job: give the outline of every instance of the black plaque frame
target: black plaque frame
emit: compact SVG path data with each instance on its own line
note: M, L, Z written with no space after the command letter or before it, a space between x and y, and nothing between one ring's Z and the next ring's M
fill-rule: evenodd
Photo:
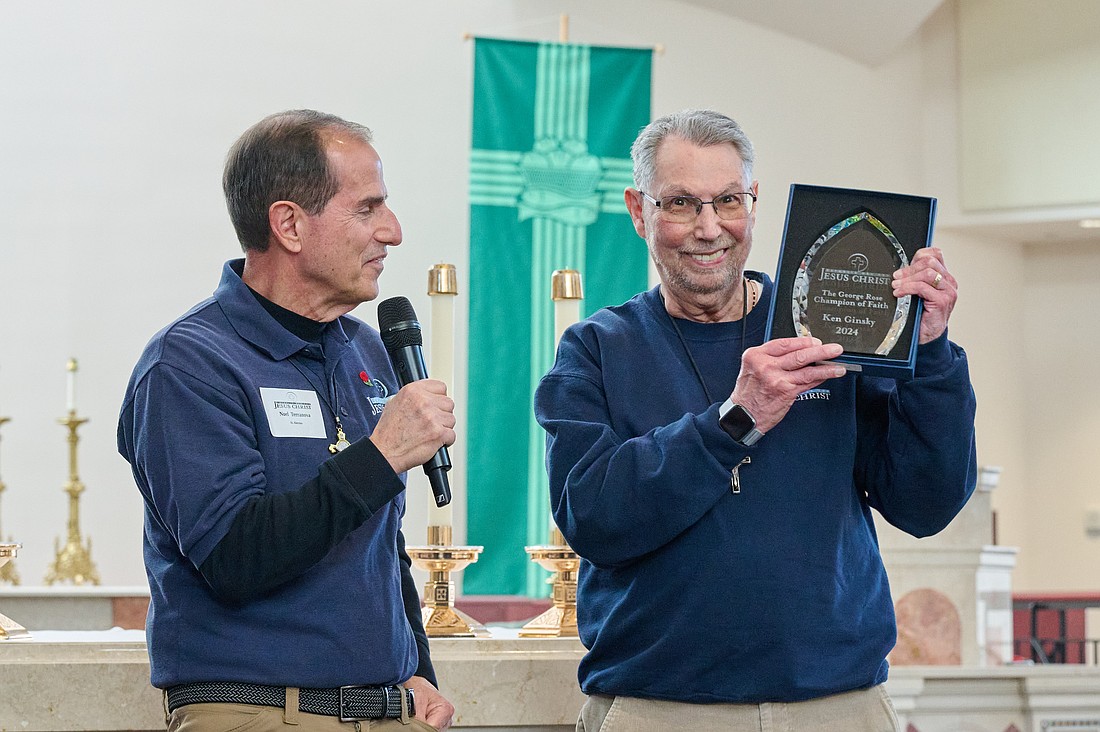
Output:
M775 290L770 306L766 340L802 335L792 313L796 280L810 250L841 223L854 217L871 218L886 225L910 263L918 250L931 244L937 199L901 194L794 184L790 190L786 220L775 282ZM846 352L836 359L851 370L874 376L885 376L898 379L911 379L914 373L923 300L916 296L911 297L904 325L887 355L865 352ZM828 333L812 333L824 342L832 341Z

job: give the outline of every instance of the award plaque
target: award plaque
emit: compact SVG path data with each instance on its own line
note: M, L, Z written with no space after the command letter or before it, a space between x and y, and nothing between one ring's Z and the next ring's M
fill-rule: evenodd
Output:
M769 320L767 339L808 335L844 346L844 353L836 359L850 370L902 379L913 378L922 302L916 296L893 297L893 272L909 264L917 250L930 244L937 200L915 196L794 184L791 188L785 227Z

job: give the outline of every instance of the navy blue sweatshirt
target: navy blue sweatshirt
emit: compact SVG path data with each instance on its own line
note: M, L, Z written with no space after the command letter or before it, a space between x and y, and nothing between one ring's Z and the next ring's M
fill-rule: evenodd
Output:
M906 382L849 374L799 396L784 419L751 449L741 447L718 427L718 408L734 388L743 349L763 342L766 308L750 311L742 344L742 322L704 324L680 320L681 343L656 288L572 326L561 339L555 364L535 392L535 415L547 432L547 461L553 514L566 539L583 559L578 590L578 616L582 643L589 649L578 671L583 692L696 702L799 701L875 685L887 679L886 656L897 639L893 608L872 519L872 508L900 529L919 537L944 528L967 501L975 483L974 402L964 351L943 337L919 347L915 379ZM730 470L747 457L752 461L740 468L741 493L731 492ZM691 367L685 342L701 371L706 391ZM771 282L765 277L764 303L771 297Z

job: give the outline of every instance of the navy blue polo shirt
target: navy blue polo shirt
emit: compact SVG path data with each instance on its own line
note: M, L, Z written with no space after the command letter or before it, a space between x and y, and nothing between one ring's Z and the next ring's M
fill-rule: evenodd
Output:
M352 444L370 435L389 396L399 388L377 331L346 315L326 328L321 344L306 342L280 325L259 303L241 280L242 259L226 263L216 293L154 336L142 354L128 385L119 424L119 450L130 463L145 504L144 553L152 600L147 628L153 685L162 688L195 681L234 681L303 687L401 683L417 670L417 648L402 600L397 538L404 509L403 474L364 475L356 469L358 444L333 457L328 446L336 441L335 412ZM320 474L346 499L361 503L369 517L305 573L256 600L237 605L219 602L198 570L251 497L293 491Z

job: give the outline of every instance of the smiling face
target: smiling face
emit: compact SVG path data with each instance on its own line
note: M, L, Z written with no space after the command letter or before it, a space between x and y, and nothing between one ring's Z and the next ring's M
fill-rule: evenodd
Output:
M332 311L347 312L364 302L375 299L379 292L378 283L388 246L398 246L402 240L401 227L395 215L386 204L387 192L383 177L381 160L371 145L346 133L332 132L326 137L326 150L332 171L340 187L319 214L306 216L302 250L301 275L314 295L312 310L330 315Z
M645 200L638 190L628 189L626 199L637 233L645 240L661 280L666 309L675 316L704 321L734 320L740 318L742 297L741 280L744 266L751 248L755 211L746 219L731 221L720 219L708 203L691 223L670 222L655 205ZM723 194L757 190L757 183L746 181L743 163L735 147L729 143L702 147L675 136L663 140L657 152L653 190L644 191L655 199L678 194L698 197L705 202Z

